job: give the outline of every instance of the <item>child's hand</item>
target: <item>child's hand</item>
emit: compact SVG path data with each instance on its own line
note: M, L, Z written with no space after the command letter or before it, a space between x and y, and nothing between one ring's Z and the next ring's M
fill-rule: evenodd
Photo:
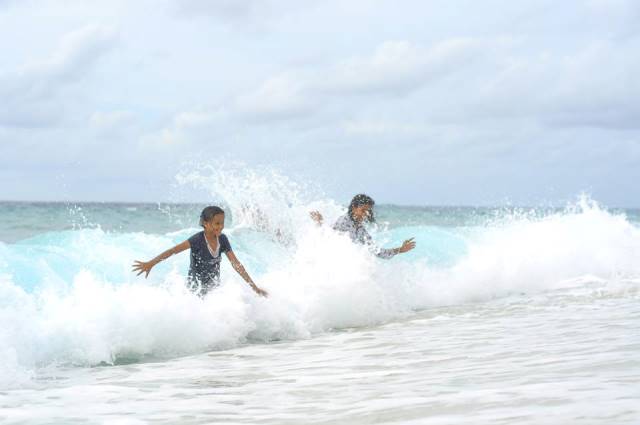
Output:
M415 238L411 238L409 239L404 241L402 245L399 249L399 253L404 253L409 251L415 248L416 244L416 243L413 239Z
M155 264L151 261L147 262L135 261L133 265L132 266L132 271L134 272L138 272L137 275L138 276L143 273L146 273L144 278L147 278L152 268Z
M323 217L319 211L315 210L309 213L310 217L319 225L322 225L323 223Z
M269 295L267 291L260 288L256 286L253 288L255 292L259 295L263 297L268 298L268 294Z

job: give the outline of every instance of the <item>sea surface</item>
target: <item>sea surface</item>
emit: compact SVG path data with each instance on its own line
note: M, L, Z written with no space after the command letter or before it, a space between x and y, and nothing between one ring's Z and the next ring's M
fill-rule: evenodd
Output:
M377 224L368 227L377 245L388 248L414 236L417 249L389 260L376 258L371 251L330 230L347 206L314 192L312 197L301 185L273 175L244 175L230 180L201 176L183 176L182 181L211 188L211 197L200 204L31 203L0 202L0 424L207 424L211 423L316 424L640 424L640 211L603 206L584 196L563 207L502 207L488 208L376 205ZM220 204L226 211L226 230L235 253L257 283L271 294L267 299L256 296L224 259L221 285L202 301L184 288L189 259L187 251L157 265L147 279L130 272L133 260L148 260L199 231L198 215L206 204ZM308 216L315 209L324 215L324 226L316 226Z

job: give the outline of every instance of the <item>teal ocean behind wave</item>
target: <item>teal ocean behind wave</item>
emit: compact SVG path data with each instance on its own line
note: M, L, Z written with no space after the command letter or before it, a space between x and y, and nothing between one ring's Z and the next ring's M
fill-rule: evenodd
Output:
M98 372L105 381L120 387L122 366L142 375L128 385L141 388L155 364L175 386L189 393L180 370L205 376L211 360L220 368L221 386L246 378L232 378L225 362L247 355L247 368L278 368L295 381L296 375L318 380L317 397L340 405L345 399L374 410L380 407L343 392L339 401L331 394L342 387L306 368L305 358L313 358L330 374L328 358L342 358L342 343L358 357L387 360L372 365L371 386L357 380L362 392L381 398L378 378L389 368L395 370L388 381L405 397L390 395L390 408L380 413L401 421L427 417L435 404L452 402L447 391L425 395L427 380L417 378L424 369L464 394L478 390L471 381L459 381L437 362L456 358L458 370L500 370L515 361L510 353L520 353L535 364L576 356L572 364L587 374L586 385L594 388L592 395L617 415L618 424L636 418L638 396L626 393L618 379L638 378L639 335L631 330L640 325L640 210L608 209L585 197L564 208L491 208L376 205L377 223L369 228L378 246L393 247L414 236L417 249L387 261L376 258L327 226L315 226L307 213L320 209L329 225L345 212L345 206L320 196L306 197L300 186L273 175L225 176L182 175L181 181L211 188L211 200L227 210L226 232L235 252L257 283L272 294L267 300L255 296L224 259L221 286L202 301L184 288L189 256L185 252L157 265L146 280L130 272L133 260L147 260L198 231L197 219L204 204L0 203L0 389L5 388L6 423L29 423L53 410L62 423L67 413L44 403L42 410L28 414L18 408L44 389L65 400L64 389L89 386L88 405L97 407L105 396L86 372L97 366L111 366ZM543 382L549 372L561 381L564 368L521 370L526 382ZM583 405L564 391L573 391L571 380L568 389L558 390L555 398L576 409ZM515 378L507 384L523 401L530 392ZM136 408L150 419L158 407L148 399ZM506 417L477 401L487 418ZM407 407L408 392L416 394L417 414ZM397 364L380 350L382 345L405 361ZM571 408L557 413L568 421L576 418ZM165 422L177 421L170 408L164 409ZM491 385L486 394L501 400L500 391ZM336 417L318 412L316 421L330 421ZM264 391L280 391L282 383L272 382ZM341 416L355 419L347 402ZM161 393L165 403L175 402L172 393ZM303 420L283 406L278 412ZM609 351L602 354L600 341L608 340ZM258 418L237 413L238 422ZM513 409L522 414L527 407L524 401ZM96 416L88 422L104 423L104 417ZM514 341L501 333L510 328ZM490 361L491 355L502 359L499 365ZM306 400L303 391L290 397ZM420 367L418 358L432 359ZM277 416L262 419L278 424ZM594 411L590 423L600 423ZM501 337L500 349L491 342ZM551 339L537 341L543 333ZM288 370L298 363L298 373ZM459 406L474 404L469 398ZM468 364L460 360L471 354ZM244 395L257 404L264 402Z
M0 242L13 243L45 233L98 228L110 233L135 233L140 232L156 234L168 233L180 228L197 227L197 218L203 207L210 204L125 203L41 202L22 202L0 201ZM482 226L513 217L533 218L566 212L567 208L503 207L457 207L378 205L375 209L381 221L387 223L390 228L401 226L427 226L448 228L457 227ZM625 216L630 223L640 224L640 209L613 208L607 210L612 214ZM233 225L232 211L227 211L227 225Z

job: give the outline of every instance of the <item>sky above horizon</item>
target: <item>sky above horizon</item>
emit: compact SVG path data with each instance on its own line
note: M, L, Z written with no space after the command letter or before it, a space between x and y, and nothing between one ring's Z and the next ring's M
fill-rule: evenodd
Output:
M383 203L430 205L564 204L585 193L606 206L640 207L640 25L640 2L633 0L518 0L324 1L262 0L60 1L0 0L0 200L91 201L202 201L203 193L175 183L177 175L204 167L244 167L258 173L274 170L296 181L311 183L342 203L361 191Z

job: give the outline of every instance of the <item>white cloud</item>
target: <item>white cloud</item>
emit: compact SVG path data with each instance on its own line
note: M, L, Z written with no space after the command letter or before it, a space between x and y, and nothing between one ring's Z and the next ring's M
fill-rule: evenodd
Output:
M174 119L174 123L175 127L181 129L185 129L195 127L206 124L212 121L214 117L211 113L203 112L191 111L186 112L182 112L176 115Z
M640 18L640 3L636 0L587 0L586 4L593 14L598 17L600 22L614 23L617 33L623 37L637 34L640 30L638 27L638 21Z
M212 123L214 123L219 115L219 113L203 111L186 111L175 114L170 125L165 127L154 133L142 137L141 142L141 146L156 149L172 148L192 142L194 134L203 129L208 129Z
M414 136L423 136L429 133L428 127L424 125L420 125L404 121L382 120L360 119L352 119L343 123L343 129L347 135L366 136L391 136L395 137Z
M636 77L640 72L640 57L627 53L640 45L633 39L626 44L596 41L566 52L528 46L525 40L500 37L489 39L448 39L427 48L413 43L388 41L380 44L370 56L348 58L318 69L293 69L268 79L255 91L239 96L235 102L235 113L252 120L290 122L333 110L335 118L349 123L344 128L349 133L380 133L388 130L381 124L372 125L372 120L358 118L356 111L348 107L364 102L357 97L368 96L367 106L377 99L396 109L402 104L413 105L423 111L423 118L434 124L488 120L533 119L542 125L559 126L589 126L619 128L640 128L640 84ZM409 100L401 97L420 91L428 87L428 92Z
M236 100L236 108L239 113L258 120L279 119L287 119L301 117L312 111L314 106L309 91L310 85L300 73L286 73L268 79L254 92L238 96Z
M60 44L49 59L42 67L38 66L36 70L44 68L44 72L48 72L61 79L75 78L82 74L86 67L93 64L108 49L113 47L116 35L115 31L111 28L94 25L90 25L69 33L62 38Z
M368 95L393 96L405 94L418 90L424 85L461 70L464 64L470 61L481 52L482 43L476 40L466 39L449 39L436 44L430 49L404 41L389 41L381 43L370 56L349 58L327 66L321 69L293 69L267 79L257 90L238 96L236 102L237 112L250 118L269 120L297 119L306 117L322 107L327 108L349 96Z
M404 41L388 41L381 44L370 57L348 59L337 64L329 73L329 78L322 80L319 85L329 91L342 93L346 92L367 93L375 94L386 93L402 94L416 90L426 83L449 73L458 71L467 62L471 61L480 51L481 44L478 40L466 39L449 39L436 44L432 48L427 48Z
M51 125L62 116L62 91L83 79L101 56L115 45L115 32L107 28L96 26L87 26L64 36L50 56L38 63L28 64L0 75L0 94L3 100L0 106L0 126L34 127Z
M209 15L226 19L239 20L246 19L257 14L267 6L268 1L254 0L211 0L207 1L201 0L176 0L174 5L178 12L188 16Z
M7 7L8 7L18 2L15 0L0 0L0 8Z
M134 120L134 114L129 111L110 111L106 112L98 111L92 114L89 120L92 127L104 130L109 130L128 125Z
M546 174L549 182L566 182L567 192L599 179L615 193L620 182L637 180L637 167L624 165L637 158L640 108L638 22L640 3L634 0L582 0L560 3L549 0L485 1L409 0L401 5L390 0L319 1L267 0L183 0L127 2L123 0L97 5L75 0L67 1L62 15L57 1L0 2L1 37L0 42L0 160L15 167L15 182L26 172L43 183L33 187L34 199L57 172L78 163L96 184L84 190L91 197L114 192L105 179L128 158L133 164L146 160L150 167L130 167L156 182L154 167L169 178L169 167L188 155L211 159L221 152L259 163L273 161L324 177L338 173L339 189L363 176L362 184L386 184L383 197L394 197L401 187L411 201L417 181L450 182L453 169L460 186L439 189L454 201L476 200L478 188L499 198L505 192L537 194L544 182L511 183L511 173ZM401 174L388 172L381 183L376 170L397 163L413 172L409 185ZM638 199L638 188L620 192L620 199ZM133 193L134 182L126 182L120 191ZM81 29L61 37L70 27ZM605 171L590 174L595 165Z
M191 18L210 17L221 23L231 27L252 32L257 31L261 33L269 29L278 30L278 21L301 10L311 8L320 2L316 0L295 1L289 0L171 0L170 5L179 17Z
M489 64L472 70L482 79L478 81L467 80L468 86L446 87L451 97L457 99L457 103L449 109L440 108L437 114L447 120L506 119L527 117L552 126L587 126L619 128L640 128L640 85L636 77L640 71L640 57L628 54L638 44L632 41L630 45L613 44L609 42L596 41L566 53L544 50L534 54L530 52L522 53L523 46L515 46L498 51L498 56L490 58Z

